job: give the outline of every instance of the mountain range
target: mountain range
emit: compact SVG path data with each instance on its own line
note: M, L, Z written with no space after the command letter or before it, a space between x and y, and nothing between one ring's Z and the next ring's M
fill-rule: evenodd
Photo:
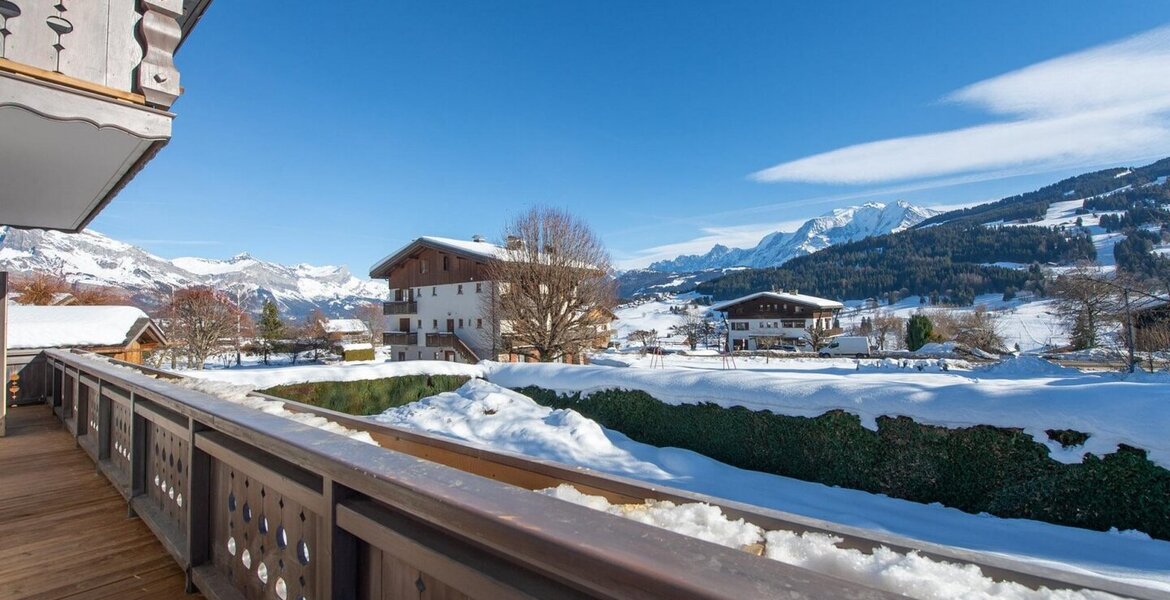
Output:
M652 263L646 270L665 273L682 273L738 267L764 268L778 266L793 258L807 255L837 244L861 240L868 237L903 231L935 215L937 211L912 205L902 200L891 204L869 203L859 206L837 209L807 221L794 232L776 232L766 235L755 247L742 249L716 245L705 254L680 256L674 259Z
M257 313L265 300L272 299L286 317L301 318L317 307L330 316L348 316L359 305L385 299L385 283L357 278L342 266L284 265L257 259L244 252L226 260L195 258L164 259L137 247L89 230L77 234L0 227L0 269L15 274L39 272L59 275L72 284L112 286L130 292L135 303L149 308L158 304L174 289L197 285L207 285L239 295L246 309Z

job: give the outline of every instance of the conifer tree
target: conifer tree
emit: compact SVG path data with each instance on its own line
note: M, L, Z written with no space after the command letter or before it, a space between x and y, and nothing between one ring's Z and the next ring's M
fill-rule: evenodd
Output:
M924 315L918 314L910 317L907 326L907 346L910 351L916 351L926 344L929 340L933 330L933 326L929 318Z
M280 317L277 305L271 300L266 300L263 306L261 319L259 323L259 331L261 343L263 361L265 365L269 364L269 356L275 345L282 337L284 333L284 324Z

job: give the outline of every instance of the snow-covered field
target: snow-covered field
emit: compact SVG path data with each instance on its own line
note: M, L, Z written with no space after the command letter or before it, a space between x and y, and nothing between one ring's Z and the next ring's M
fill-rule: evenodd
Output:
M855 527L878 530L936 543L989 552L1047 566L1097 574L1170 592L1170 542L1154 540L1139 532L1105 533L1026 520L974 515L935 504L928 505L735 468L688 450L649 446L602 427L571 410L553 410L536 404L529 398L485 381L472 381L460 389L388 411L374 418L380 422L416 429L495 449L538 457ZM849 563L873 576L882 569L860 555L834 556L822 541L801 539L767 540L778 554L795 546L798 555L786 561L831 562L844 571ZM725 527L724 539L739 541L744 538ZM910 560L900 554L886 562L896 563ZM941 592L933 598L957 597ZM971 597L984 597L973 590Z
M966 370L954 362L944 373L935 361L914 361L925 368L900 369L895 361L871 361L803 359L765 362L761 359L737 359L737 371L724 371L721 358L668 356L665 369L651 369L645 359L619 356L630 368L587 366L485 363L479 366L418 362L205 371L198 377L254 387L313 380L350 380L425 372L484 376L491 382L474 380L458 390L387 411L374 419L497 449L552 460L814 518L969 549L984 551L1063 569L1091 573L1170 592L1170 542L1154 540L1140 532L1098 532L1031 521L970 514L936 504L927 505L735 468L687 450L641 445L570 410L551 410L505 388L530 384L563 391L586 391L614 387L642 389L667 402L711 401L799 415L816 415L835 407L859 414L867 424L881 414L905 414L919 421L957 427L982 423L1024 427L1042 443L1048 440L1040 429L1065 427L1093 433L1087 445L1069 452L1049 443L1057 460L1078 461L1083 452L1110 453L1119 441L1147 449L1155 463L1170 465L1170 443L1165 438L1170 415L1170 375L1123 376L1109 373L1088 374L1027 358L981 370ZM884 559L834 554L824 541L767 537L778 554L797 553L788 559L829 569L849 567L879 579L904 567L915 582L936 566L911 569L917 559L901 555ZM938 579L960 582L955 589L972 590L972 597L983 597L979 583L943 569ZM950 592L939 592L933 597L953 597Z
M1023 357L976 370L938 369L936 362L924 361L922 372L916 368L900 368L894 360L813 359L774 361L770 364L738 360L745 368L726 370L720 358L670 356L663 369L489 363L488 379L510 389L533 385L564 392L590 392L608 389L638 389L666 403L712 403L811 418L838 409L859 415L864 426L876 429L876 417L904 415L923 423L955 428L981 424L1020 428L1050 449L1055 460L1078 463L1085 451L1100 455L1115 451L1120 442L1147 450L1151 461L1170 468L1170 375L1093 373L1058 367L1037 358ZM1070 429L1091 434L1084 446L1066 449L1046 437L1045 429Z

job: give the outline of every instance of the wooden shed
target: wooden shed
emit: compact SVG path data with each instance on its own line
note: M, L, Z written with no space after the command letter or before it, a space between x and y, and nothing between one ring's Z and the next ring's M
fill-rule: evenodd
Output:
M17 393L14 398L6 389L5 394L9 402L21 403L42 401L46 392L44 360L42 350L49 348L74 348L89 351L123 361L141 364L146 353L166 344L165 336L157 324L140 309L129 306L29 306L10 304L8 310L7 350L8 362L5 377L5 386L16 376Z

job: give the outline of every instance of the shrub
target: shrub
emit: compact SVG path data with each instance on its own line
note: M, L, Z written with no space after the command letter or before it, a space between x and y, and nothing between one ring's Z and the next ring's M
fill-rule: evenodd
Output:
M736 467L867 491L925 503L936 502L973 513L986 512L1006 518L1031 518L1059 524L1096 529L1138 529L1160 539L1170 539L1170 471L1151 463L1143 451L1126 447L1100 458L1089 454L1081 464L1063 464L1051 459L1047 448L1018 429L985 426L951 429L917 423L908 417L880 417L877 432L863 428L857 415L834 410L813 418L780 415L738 407L723 408L713 404L669 405L641 391L607 390L587 395L564 395L531 386L517 390L545 406L572 409L635 440L657 446L672 446L692 450ZM1049 434L1065 442L1084 441L1077 432L1052 430Z
M442 375L416 375L347 382L316 382L278 386L261 391L271 395L355 415L369 415L378 414L389 408L405 405L422 398L457 389L467 381L469 377Z

